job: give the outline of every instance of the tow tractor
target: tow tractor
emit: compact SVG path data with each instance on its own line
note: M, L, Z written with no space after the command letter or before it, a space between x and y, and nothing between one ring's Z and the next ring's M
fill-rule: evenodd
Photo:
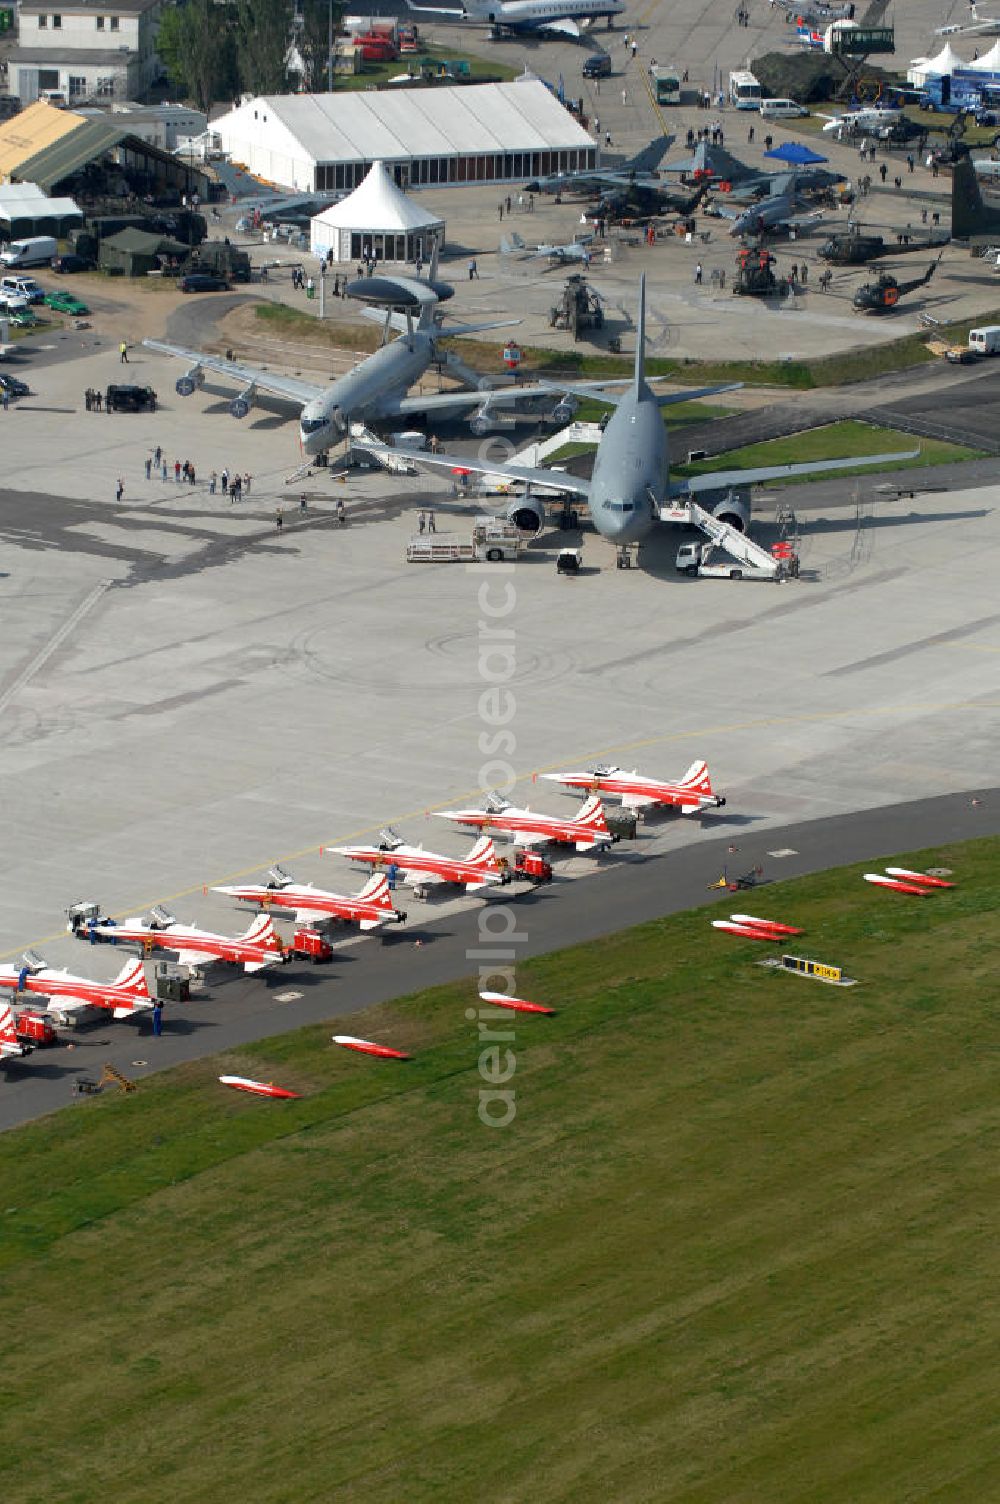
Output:
M719 879L708 886L708 891L723 890L733 892L755 888L762 881L764 870L759 864L740 877L730 878L725 867Z
M536 887L552 880L553 870L550 862L542 855L533 849L515 848L510 857L502 856L498 858L498 864L505 875L505 880L524 879Z
M58 1036L52 1020L44 1014L25 1009L14 1013L16 1034L19 1041L33 1048L53 1045L58 1042Z

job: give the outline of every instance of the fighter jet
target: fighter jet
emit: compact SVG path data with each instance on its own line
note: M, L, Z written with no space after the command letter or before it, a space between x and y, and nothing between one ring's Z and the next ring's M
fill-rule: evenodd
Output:
M453 473L478 473L522 482L526 490L511 503L506 516L525 532L537 534L545 524L546 502L530 490L539 486L587 503L595 530L619 546L641 541L658 521L690 523L690 502L707 493L722 493L722 501L705 503L719 519L743 531L749 522L748 510L731 490L762 481L915 458L917 451L712 472L676 482L670 482L667 433L660 414L662 406L717 395L738 388L739 382L658 396L645 378L645 274L640 277L634 376L627 390L618 397L594 387L590 395L614 408L595 453L592 475L589 480L563 472L446 454L433 455L397 448L419 467L446 469ZM376 452L390 452L381 446L372 446Z
M608 829L601 800L593 795L586 800L574 817L568 819L517 808L497 794L490 794L487 799L485 808L437 812L439 816L461 825L500 832L521 846L530 846L554 842L575 845L577 851L588 851L607 846L617 839Z
M562 195L566 193L589 195L603 188L617 188L637 184L655 187L658 181L656 171L673 138L661 134L630 159L614 169L587 168L550 174L530 181L524 190L530 193Z
M589 266L591 253L590 248L594 238L592 232L576 238L571 242L564 244L539 244L532 248L528 246L520 235L515 232L501 240L500 251L505 256L517 255L523 260L547 259L551 267L562 266L575 262L581 262Z
M48 998L48 1010L56 1019L66 1021L71 1014L92 1006L112 1012L115 1019L129 1017L138 1011L150 1009L153 1005L146 982L142 959L132 958L112 982L102 983L70 974L67 970L48 967L43 960L32 952L25 952L22 967L0 966L0 986L18 992L28 992Z
M759 199L741 211L716 206L716 213L731 221L730 235L736 238L763 235L769 231L779 231L793 228L797 230L820 220L823 215L817 211L800 212L801 198L796 174L791 174L784 190Z
M407 0L408 9L418 15L449 17L455 21L490 27L495 35L548 34L578 38L582 35L579 22L606 18L610 29L611 19L625 10L623 0L461 0L460 8L445 8L419 5Z
M212 890L262 909L270 908L294 914L297 923L325 923L336 919L357 922L362 931L368 931L389 922L402 923L406 918L406 914L393 908L387 879L384 874L374 874L356 895L348 896L325 891L308 884L297 884L278 866L268 873L268 883L219 886Z
M258 915L243 935L235 937L224 936L201 930L194 926L181 923L163 909L155 906L147 922L138 917L127 919L120 924L105 923L88 926L86 934L105 941L139 944L147 955L158 949L175 952L181 965L196 968L214 961L223 961L243 966L248 974L275 964L283 964L292 958L277 935L270 915Z
M683 814L696 813L706 808L725 806L725 798L714 794L706 762L694 761L680 780L671 782L640 775L635 770L628 774L616 765L598 764L583 772L543 774L544 778L572 789L581 789L620 796L624 808L638 810L658 805L678 808Z
M467 892L473 892L483 887L503 883L506 877L498 862L493 841L489 836L480 837L465 858L446 857L405 843L391 829L383 832L380 846L350 846L326 849L350 860L386 870L396 869L405 874L404 881L417 890L443 883L464 885Z

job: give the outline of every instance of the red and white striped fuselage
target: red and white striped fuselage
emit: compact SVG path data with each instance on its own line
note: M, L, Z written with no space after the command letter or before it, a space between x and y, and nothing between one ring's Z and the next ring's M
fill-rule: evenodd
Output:
M151 954L155 949L176 952L181 963L190 967L202 966L212 961L221 961L244 966L248 973L276 964L281 964L291 959L291 952L286 950L276 932L270 915L259 915L242 936L229 937L200 930L196 927L176 922L163 926L146 923L138 919L129 919L120 924L94 925L94 933L102 939L141 945L145 954Z
M328 848L333 852L354 861L383 869L395 868L404 873L407 884L418 888L435 883L463 885L470 891L488 885L501 883L506 879L497 859L493 840L485 836L477 842L466 858L457 859L427 851L421 846L399 845L391 848L367 846Z
M153 1001L149 994L141 959L132 959L113 981L103 983L76 976L63 969L0 966L0 987L39 995L49 1000L49 1011L58 1016L78 1011L91 1006L110 1011L117 1018L128 1016L137 1011L151 1008Z
M18 1039L16 1021L10 1005L5 1001L0 1001L0 1061L21 1057L29 1053L28 1047Z
M499 809L442 811L438 817L486 831L503 833L519 845L526 846L550 841L575 845L577 850L582 851L610 845L615 838L608 830L601 799L591 795L573 818L567 819L509 806Z
M393 908L386 875L382 873L373 876L356 896L342 895L316 888L310 884L286 883L280 886L259 884L220 886L212 890L259 907L294 914L297 923L323 923L334 920L358 923L361 929L366 931L388 923L402 923L406 914Z
M678 782L664 781L640 775L635 771L628 773L617 767L594 768L588 771L541 775L546 779L567 787L620 797L624 807L636 810L656 805L679 808L682 813L693 813L705 808L722 806L727 801L713 792L707 765L704 761L695 761Z

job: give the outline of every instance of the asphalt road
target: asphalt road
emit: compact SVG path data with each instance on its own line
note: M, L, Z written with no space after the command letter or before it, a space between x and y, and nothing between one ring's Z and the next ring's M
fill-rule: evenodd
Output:
M443 984L477 972L480 915L507 898L500 896L442 919L403 926L382 940L370 939L341 951L328 967L286 967L270 975L213 980L211 992L165 1012L163 1037L154 1040L148 1022L98 1023L82 1030L76 1043L38 1051L22 1062L9 1063L0 1090L0 1130L15 1126L85 1098L74 1096L75 1077L96 1075L107 1061L134 1078L304 1025L340 1018L415 989ZM514 943L517 959L524 959L707 902L707 889L727 864L731 876L762 865L765 883L863 860L874 861L903 850L1000 833L1000 788L955 794L753 833L726 815L703 816L706 839L691 848L655 857L643 857L642 845L617 847L592 876L560 882L511 900L521 937ZM739 906L768 910L766 895L739 898ZM897 895L871 892L871 903L897 902ZM86 949L80 944L80 972L88 971ZM719 902L732 908L734 895L719 893ZM822 950L821 936L804 946ZM301 995L284 1003L279 998L290 991Z

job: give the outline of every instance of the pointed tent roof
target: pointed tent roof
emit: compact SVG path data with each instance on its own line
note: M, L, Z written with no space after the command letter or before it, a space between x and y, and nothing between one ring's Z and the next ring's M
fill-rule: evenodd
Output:
M991 49L982 56L963 66L971 70L982 71L1000 71L1000 37Z
M950 76L955 69L967 66L948 41L937 55L920 60L916 63L922 73L943 76Z
M346 198L317 215L314 222L337 228L400 233L441 226L443 222L439 217L419 207L404 194L382 161L375 161L361 184Z

